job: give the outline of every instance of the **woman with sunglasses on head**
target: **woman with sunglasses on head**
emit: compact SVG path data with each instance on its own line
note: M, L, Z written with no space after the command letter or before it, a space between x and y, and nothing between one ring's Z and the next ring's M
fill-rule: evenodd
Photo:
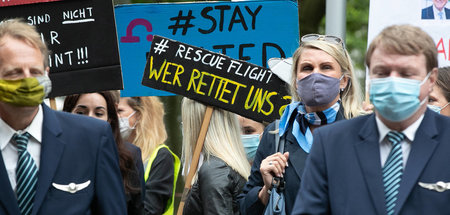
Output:
M290 214L300 185L301 177L306 158L312 145L312 133L317 127L332 123L338 120L348 119L362 114L359 85L354 74L351 60L340 38L332 36L310 34L302 37L300 47L294 52L293 59L291 91L293 102L287 106L279 122L279 129L276 130L275 122L266 127L254 160L249 178L240 197L241 214L263 214L265 207L268 202L272 185L272 178L277 177L283 177L285 182L284 188L285 206L286 214ZM276 153L275 144L275 138L281 138L285 139L284 154Z
M118 114L120 118L120 125L122 137L125 140L132 143L142 149L142 157L145 172L144 176L145 184L144 214L150 215L173 214L174 207L175 187L180 166L179 158L164 144L167 139L167 133L164 124L164 105L157 96L150 96L148 97L121 97L118 107Z
M127 213L130 215L139 215L143 214L143 203L144 181L143 177L144 173L141 157L140 158L141 152L139 148L129 143L123 142L120 134L119 125L119 120L117 115L116 106L118 102L114 91L104 91L94 93L76 94L67 96L64 101L63 111L88 116L109 122L115 139L119 155L119 162L126 195L127 207Z
M450 67L442 67L438 69L438 77L436 83L433 88L433 90L430 94L428 107L433 110L441 114L446 116L450 116Z

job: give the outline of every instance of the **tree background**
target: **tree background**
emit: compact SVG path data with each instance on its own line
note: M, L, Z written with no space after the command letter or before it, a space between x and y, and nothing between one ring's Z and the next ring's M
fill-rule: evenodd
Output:
M369 9L369 0L347 0L346 11L346 36L345 41L346 47L353 61L353 65L355 69L357 78L361 81L361 89L364 89L365 70L364 59L367 46L368 21ZM299 7L299 15L300 37L307 34L312 33L325 34L325 14L326 0L297 0ZM167 97L161 97L165 105L166 112L165 123L169 138L166 144L178 155L181 156L181 117L181 96L169 96ZM114 4L145 3L178 2L189 2L189 0L114 0ZM176 191L176 197L175 211L178 207L178 205L184 185L183 177L180 174Z

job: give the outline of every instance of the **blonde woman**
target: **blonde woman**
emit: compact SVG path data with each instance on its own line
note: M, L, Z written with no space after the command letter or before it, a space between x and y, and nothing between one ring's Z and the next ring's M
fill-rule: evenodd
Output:
M120 99L118 107L118 112L120 119L120 126L122 137L126 141L133 143L141 149L145 172L144 176L145 180L145 197L144 204L145 214L157 215L164 214L173 214L175 186L180 165L179 158L164 144L167 138L167 133L164 124L164 108L163 104L158 97L125 97Z
M312 134L315 128L332 123L339 120L343 120L358 116L362 113L359 85L353 71L352 62L342 40L338 37L314 34L302 36L300 47L295 51L293 58L291 93L294 102L287 106L279 122L279 130L274 132L275 124L271 124L266 128L268 132L264 131L261 141L256 153L249 179L240 196L240 209L242 214L262 214L269 199L269 191L272 187L272 178L276 176L285 178L285 186L284 193L286 214L290 214L300 185L301 177L305 162L313 141ZM285 141L284 155L275 150L275 139L281 136Z
M199 169L194 178L192 188L185 203L183 214L239 214L239 210L237 197L245 183L250 171L250 167L245 154L241 141L239 124L235 114L223 110L218 108L214 108L202 151L202 164ZM190 163L200 130L206 106L196 101L184 98L182 102L183 142L183 160L185 164ZM185 175L187 175L188 168L185 168Z

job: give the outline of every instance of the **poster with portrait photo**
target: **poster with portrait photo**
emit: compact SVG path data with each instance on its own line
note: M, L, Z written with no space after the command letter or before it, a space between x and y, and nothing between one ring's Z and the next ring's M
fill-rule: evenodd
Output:
M379 0L375 1L370 1L368 38L368 45L370 44L374 37L382 31L387 26L398 24L408 24L420 27L432 37L438 50L438 55L439 67L450 66L450 19L423 19L422 16L423 11L430 7L434 7L434 2L440 3L440 6L444 5L443 11L449 10L450 6L450 2L447 0L414 0L406 2L403 0ZM443 17L450 16L450 12L447 16L443 14Z
M424 20L449 20L450 18L450 4L448 0L424 0L423 3L424 3L421 12L421 19Z

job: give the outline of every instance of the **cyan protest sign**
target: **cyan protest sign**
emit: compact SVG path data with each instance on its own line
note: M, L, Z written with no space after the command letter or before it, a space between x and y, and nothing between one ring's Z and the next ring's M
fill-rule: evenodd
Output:
M265 67L268 59L274 57L290 57L298 46L299 37L298 26L298 8L294 2L287 0L285 1L258 1L236 2L187 3L139 4L116 6L115 11L116 21L124 85L124 89L120 95L125 96L172 95L169 93L149 88L141 85L142 78L148 54L154 35L159 35L185 43L191 44L202 48L221 53L236 59L243 60Z

